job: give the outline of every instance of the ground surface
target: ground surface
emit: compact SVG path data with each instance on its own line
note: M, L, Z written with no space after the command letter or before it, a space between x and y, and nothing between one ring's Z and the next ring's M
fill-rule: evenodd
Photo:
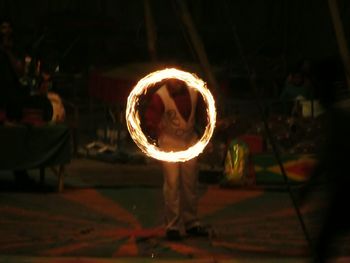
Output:
M22 189L13 182L12 174L7 172L1 173L0 210L0 262L152 262L150 261L182 262L189 260L201 262L309 262L309 249L288 192L282 189L269 189L264 187L227 189L220 188L217 183L201 183L200 188L199 214L205 224L211 227L211 238L186 238L181 242L170 242L164 239L162 192L162 175L157 163L135 164L114 164L80 158L73 160L66 170L65 190L62 194L55 192L57 179L49 172L44 188L36 184ZM319 228L325 196L320 188L301 209L309 233L312 239ZM350 235L338 240L339 256L337 262L350 262ZM31 178L38 180L38 171L31 171Z

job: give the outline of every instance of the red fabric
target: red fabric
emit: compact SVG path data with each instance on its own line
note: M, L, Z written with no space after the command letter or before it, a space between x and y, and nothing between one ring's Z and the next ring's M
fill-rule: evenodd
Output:
M105 71L99 70L95 70L90 72L88 85L89 89L89 95L102 101L109 104L118 103L126 106L127 98L132 89L136 84L139 79L147 73L139 74L139 69L132 67L129 73L118 73L107 75ZM229 82L221 80L220 83L220 92L222 96L229 96ZM157 69L151 67L149 70L150 71ZM131 74L132 71L135 70L135 74ZM215 98L217 94L213 93ZM142 66L147 68L147 65Z
M43 119L43 114L42 110L26 108L24 108L23 111L23 117L21 121L21 123L27 124L35 126L41 126L45 124L46 123Z
M149 103L148 107L145 113L145 125L146 131L150 136L151 138L156 139L158 136L160 131L159 130L159 125L161 121L162 115L164 112L164 105L159 95L155 94L151 97L150 105Z
M89 94L93 97L99 99L104 102L109 104L113 104L118 103L126 106L127 98L132 89L136 84L136 80L125 79L119 78L107 77L103 75L98 71L94 71L90 73L89 80Z
M0 122L2 122L6 120L6 114L5 110L1 110L0 108Z
M245 134L238 137L238 139L240 139L246 143L247 145L248 143L249 150L251 154L258 154L263 152L264 144L262 136L250 134Z
M178 93L173 93L169 92L170 95L174 101L182 117L187 122L190 116L192 107L191 102L191 100L189 92L187 88L184 89Z
M155 93L152 97L150 103L147 108L145 114L146 128L147 132L152 138L156 138L159 134L159 126L162 116L164 112L164 105L162 100L159 95ZM187 121L190 116L192 107L191 102L190 96L187 88L186 92L182 92L177 94L170 94L176 105L182 117ZM201 96L198 96L198 99L196 107L196 113L197 121L204 123L206 122L206 114L204 102Z

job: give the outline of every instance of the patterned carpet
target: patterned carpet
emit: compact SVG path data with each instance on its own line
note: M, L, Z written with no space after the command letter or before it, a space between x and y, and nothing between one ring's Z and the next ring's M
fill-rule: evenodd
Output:
M211 227L211 238L186 238L180 242L170 242L164 239L162 194L160 176L160 171L152 166L132 166L128 167L82 160L75 160L67 171L66 188L63 193L55 193L54 186L56 178L49 174L46 187L20 191L11 182L11 176L3 176L1 182L3 187L0 193L0 254L21 257L66 258L75 257L108 259L131 258L144 260L153 259L168 259L174 260L199 259L231 260L236 257L259 258L260 262L271 257L294 259L308 256L308 246L288 193L281 190L246 189L242 188L224 189L215 184L201 184L200 189L199 213L204 223ZM318 232L325 197L321 190L314 193L310 201L302 207L303 218L311 238ZM350 255L350 235L337 242L341 255ZM35 171L30 175L36 177Z

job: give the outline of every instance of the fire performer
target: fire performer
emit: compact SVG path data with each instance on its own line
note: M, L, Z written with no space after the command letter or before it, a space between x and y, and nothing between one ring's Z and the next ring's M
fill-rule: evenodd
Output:
M197 91L188 87L185 82L178 79L167 79L159 85L160 87L152 96L145 112L145 127L149 136L156 141L157 145L164 151L180 151L185 150L196 143L202 127L206 127L207 119L204 102L202 96L199 96ZM192 159L184 162L162 162L162 168L164 177L163 192L165 204L165 217L166 239L174 241L181 240L185 231L188 236L200 236L204 237L208 236L208 230L201 224L197 214L198 189L198 161L196 157Z

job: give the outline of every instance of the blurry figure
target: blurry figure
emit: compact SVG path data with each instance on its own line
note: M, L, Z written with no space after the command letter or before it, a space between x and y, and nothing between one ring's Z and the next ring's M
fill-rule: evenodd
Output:
M19 56L15 46L12 26L9 20L4 19L0 21L0 81L1 85L0 94L0 108L6 112L6 120L11 123L23 122L29 124L41 124L52 119L53 107L47 95L47 91L50 89L51 75L46 71L41 72L40 60L33 64L34 59L29 56ZM38 80L41 74L42 81L40 87L40 92L38 92Z
M0 86L0 106L6 113L6 119L12 121L17 121L21 120L23 107L24 102L29 94L20 85L19 79L22 74L24 69L23 64L14 51L14 46L12 25L9 20L4 19L0 21ZM32 182L29 177L27 171L23 170L15 170L14 175L16 183L20 185L26 185Z
M303 73L299 71L294 71L289 75L287 79L283 90L280 96L281 101L282 99L284 109L284 113L294 116L295 115L300 115L299 108L298 110L299 101L306 100L310 99L311 97L310 91L307 86L305 86Z
M320 66L318 70L320 81L318 88L321 103L325 110L325 118L326 122L324 134L325 138L325 143L319 153L318 164L311 175L310 179L301 193L301 200L303 201L306 195L316 183L322 179L326 182L324 185L328 199L328 203L324 212L324 216L322 224L314 250L315 255L314 262L326 262L332 256L336 255L335 241L349 230L350 224L350 216L347 210L350 193L349 189L350 185L350 175L348 166L350 159L348 152L350 148L350 113L349 109L340 107L337 101L337 93L334 76L328 69L333 66L326 64Z
M290 136L294 136L299 129L300 124L299 123L300 119L304 117L305 111L307 106L312 104L309 102L314 99L313 96L313 85L311 85L309 63L301 63L293 68L289 74L286 80L284 88L281 93L280 98L281 103L282 101L282 114L287 116L287 121L289 128L289 132Z
M24 71L24 65L19 57L14 50L13 32L11 23L7 20L1 20L0 23L0 81L1 85L0 96L0 108L3 108L6 112L6 116L8 120L13 121L19 121L22 117L22 107L24 102L29 94L20 84L19 79Z
M202 97L198 96L198 92L193 89L188 88L185 82L175 79L170 79L165 81L153 95L149 104L145 112L145 127L152 140L164 151L176 151L185 150L196 143L200 134L201 127L205 127L206 123L206 114ZM167 239L175 241L182 239L182 233L184 229L188 235L195 236L208 236L208 230L202 226L197 216L198 186L198 176L197 157L185 162L162 162L163 173L164 177L163 191L165 202L165 221L166 235Z
M311 79L311 64L306 60L301 62L291 70L287 77L284 87L280 95L280 100L282 101L284 109L284 113L289 115L296 116L301 116L301 107L300 102L302 101L309 100L313 99L313 85Z
M224 176L221 182L221 186L231 186L244 185L248 184L248 177L249 173L248 169L249 155L249 147L246 143L238 139L236 139L231 141L228 147L225 160L224 167Z
M0 46L1 52L3 52L7 57L8 61L13 69L16 75L19 76L23 74L24 66L21 60L16 53L14 49L14 46L13 31L11 23L9 20L4 19L0 21L0 35L1 39Z

